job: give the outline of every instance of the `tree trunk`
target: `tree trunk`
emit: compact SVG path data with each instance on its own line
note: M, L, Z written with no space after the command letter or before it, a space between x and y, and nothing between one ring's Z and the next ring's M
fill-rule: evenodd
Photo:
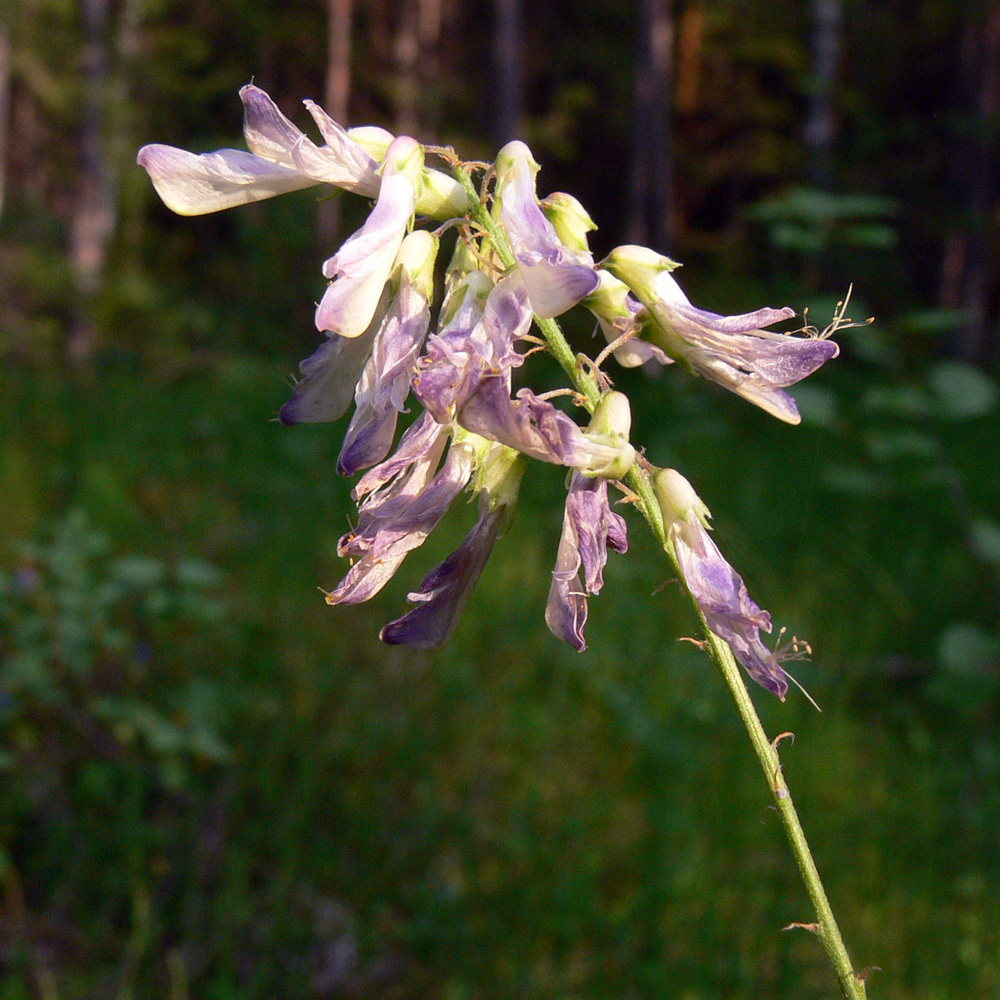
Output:
M324 100L324 108L331 117L345 128L349 127L349 104L351 85L351 54L352 0L327 0L328 43ZM322 252L328 253L336 241L340 225L341 197L335 197L320 202L317 223L317 230Z
M523 98L522 60L522 34L520 0L496 0L494 11L495 20L494 41L494 59L496 78L496 97L493 104L494 116L493 128L497 145L501 146L518 137Z
M70 261L75 280L76 304L66 346L68 356L74 360L84 360L94 348L95 332L90 315L92 300L101 286L109 241L115 226L115 206L112 187L112 170L109 163L104 131L107 120L108 88L108 40L109 0L83 0L83 96L82 107L79 187L70 229Z
M996 303L997 288L991 285L993 271L989 262L996 250L997 235L995 222L998 148L995 131L1000 112L1000 4L991 3L980 16L971 8L962 41L956 76L959 95L955 110L959 122L974 116L977 128L971 133L965 126L955 140L955 152L950 161L949 188L961 215L944 240L938 301L942 308L960 309L967 317L953 344L957 356L971 363L990 363L997 356Z
M803 136L809 151L808 175L810 183L820 188L829 188L833 176L832 161L835 127L833 103L839 60L843 14L841 0L812 0L811 6L813 22L812 53L812 82L808 113Z
M6 184L7 158L7 146L9 130L9 122L10 46L6 25L0 24L0 213L2 213Z
M629 236L632 241L663 250L668 247L673 234L672 153L673 94L672 89L674 35L674 23L670 0L642 0L639 9L639 32L635 92L635 139L631 179Z

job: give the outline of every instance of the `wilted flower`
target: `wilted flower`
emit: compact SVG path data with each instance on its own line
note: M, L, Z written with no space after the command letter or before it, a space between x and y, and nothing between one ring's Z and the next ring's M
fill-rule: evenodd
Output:
M555 317L566 311L595 289L599 280L589 253L570 249L561 242L552 224L544 215L536 199L534 179L538 166L524 142L514 141L503 147L496 160L497 180L497 194L500 200L500 218L503 223L534 313L543 318Z
M438 648L446 642L457 625L468 599L488 559L497 538L505 532L511 518L526 460L511 449L493 443L480 462L475 486L479 491L479 510L476 523L459 547L424 577L418 590L408 595L408 600L417 605L400 618L386 625L380 632L380 638L390 644L403 644L419 648Z
M610 509L607 480L599 477L588 478L575 470L571 475L564 511L563 526L545 612L545 620L551 632L582 652L586 647L583 632L587 617L587 594L597 594L603 586L603 568L606 562L608 546L621 554L627 550L626 524L623 518ZM584 574L583 582L580 577L581 566Z
M782 389L801 380L839 353L834 342L815 338L799 338L762 329L795 316L794 310L765 308L749 314L726 317L693 307L670 273L677 264L645 247L626 246L617 248L601 264L628 285L646 307L655 322L643 326L643 336L691 370L713 380L781 419L794 424L801 422L795 401Z
M741 577L728 563L708 534L709 511L685 478L673 469L661 469L655 474L653 482L671 544L686 585L712 631L730 645L736 658L756 682L783 700L787 691L788 680L778 661L776 653L768 650L760 638L760 631L771 633L770 615L752 600Z
M505 277L495 287L481 271L471 271L452 291L442 313L442 325L438 333L429 338L426 353L419 360L412 384L418 400L442 423L452 420L458 410L478 388L485 377L501 378L509 390L509 371L524 360L514 347L515 342L527 333L532 321L532 312L522 280L516 272Z
M627 441L613 435L585 433L571 418L528 388L520 389L515 400L510 397L506 379L500 375L487 375L459 411L458 422L468 430L483 437L500 442L532 458L577 469L587 475L601 475L616 479L625 473L634 459L634 451Z
M408 553L421 545L470 478L474 467L474 448L470 443L453 441L440 471L438 466L450 435L449 429L424 414L404 434L396 454L385 463L386 468L376 467L359 483L355 492L360 501L358 527L342 537L338 546L338 555L356 560L340 584L326 596L328 604L351 604L363 602L376 594L394 574Z

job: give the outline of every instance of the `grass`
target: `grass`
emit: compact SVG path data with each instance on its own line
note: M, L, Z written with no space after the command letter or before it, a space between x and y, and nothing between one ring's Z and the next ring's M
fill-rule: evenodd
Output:
M780 929L811 914L746 742L709 662L678 639L695 628L677 592L635 518L627 557L611 555L604 592L592 602L586 655L558 647L541 619L561 516L562 473L532 467L511 533L498 547L451 645L437 654L382 647L376 637L426 570L460 541L473 509L458 509L377 598L362 607L327 609L316 589L337 582L336 541L350 518L349 484L333 475L338 433L328 427L283 428L269 419L285 397L280 364L222 355L197 368L107 359L100 368L46 373L8 366L0 412L0 514L7 634L0 636L4 794L0 807L1 997L146 997L655 998L831 997L835 985L809 933ZM958 622L995 632L996 569L970 552L968 524L998 515L992 493L999 437L994 419L924 421L919 428L941 444L935 459L873 460L869 436L892 421L854 418L859 387L839 384L834 420L786 429L701 385L686 394L672 374L654 384L623 376L649 456L686 472L714 512L718 539L760 602L816 647L815 663L798 671L825 713L792 696L784 706L755 691L770 732L795 731L782 759L856 966L875 964L870 995L898 1000L995 996L1000 984L1000 881L996 658L945 670L940 638ZM34 685L13 685L12 656L32 654Z

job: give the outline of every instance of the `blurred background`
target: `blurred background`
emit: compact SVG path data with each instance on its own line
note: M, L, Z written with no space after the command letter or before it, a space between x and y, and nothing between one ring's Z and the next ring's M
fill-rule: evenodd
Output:
M242 145L239 87L253 79L303 128L307 97L347 124L377 124L487 160L511 137L526 139L540 164L539 194L569 189L594 215L596 256L623 242L644 242L684 263L679 277L695 304L724 313L790 304L822 328L853 282L850 315L876 324L843 334L841 357L794 391L805 419L794 429L683 373L612 373L633 400L635 439L654 462L683 470L714 513L717 539L762 605L816 650L796 674L824 709L820 716L794 691L783 705L754 690L769 732L794 731L782 760L857 969L872 965L869 995L897 1000L1000 996L1000 701L998 423L1000 2L800 0L599 0L522 5L512 0L185 0L5 0L0 30L0 998L189 998L822 998L837 989L815 938L782 926L813 918L751 751L713 667L684 637L697 628L637 518L627 557L612 555L581 656L556 644L542 618L562 515L563 473L532 466L510 535L497 548L449 648L430 654L380 646L376 632L473 520L461 504L369 606L328 609L317 590L341 578L335 545L354 508L333 469L343 425L282 428L274 419L298 362L320 342L311 317L324 285L318 265L365 218L362 200L307 191L204 218L177 219L159 203L134 153L154 140L198 151ZM566 317L576 348L594 353L592 321Z

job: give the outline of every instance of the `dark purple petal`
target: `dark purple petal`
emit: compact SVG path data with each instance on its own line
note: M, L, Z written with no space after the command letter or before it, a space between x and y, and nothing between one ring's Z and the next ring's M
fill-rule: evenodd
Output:
M435 649L444 645L453 633L476 583L486 563L506 518L507 510L501 504L492 510L484 502L476 524L457 549L424 577L417 592L409 593L408 600L417 606L383 628L379 637L388 644L400 644L423 649Z

